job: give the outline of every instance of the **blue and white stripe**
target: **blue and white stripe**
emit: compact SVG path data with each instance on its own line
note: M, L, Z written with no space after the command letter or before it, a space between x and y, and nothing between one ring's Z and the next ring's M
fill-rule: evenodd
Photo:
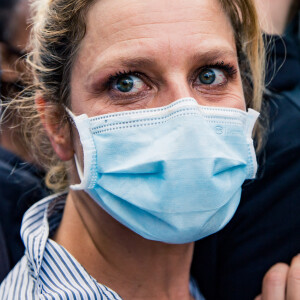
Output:
M75 300L79 299L84 300L88 299L115 300L122 300L118 294L107 287L99 283L92 277L85 270L69 252L64 248L49 238L49 233L54 232L61 220L62 215L65 202L65 193L48 197L40 201L30 208L24 216L21 231L21 235L26 249L23 257L2 283L0 287L0 300L23 300L40 299ZM196 300L202 300L204 299L200 294L195 283L191 281L190 286L191 292Z

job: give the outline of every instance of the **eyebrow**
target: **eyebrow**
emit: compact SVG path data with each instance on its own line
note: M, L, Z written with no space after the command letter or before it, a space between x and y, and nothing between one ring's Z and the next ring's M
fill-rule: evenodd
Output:
M198 61L204 63L206 63L214 61L221 59L227 58L233 59L237 59L237 54L235 51L227 49L215 49L202 53L199 52L193 55L192 58L194 61Z
M146 69L157 65L157 61L152 57L135 56L135 57L122 56L120 57L115 57L105 60L101 67L94 70L88 75L88 82L90 82L90 79L94 78L94 75L98 73L99 71L110 68L116 68L139 69ZM237 59L237 53L234 51L227 48L225 49L213 49L203 52L200 51L194 54L190 58L190 60L193 61L204 64L208 64L213 63L217 60L233 59Z
M119 66L118 67L130 68L149 67L149 66L157 64L153 58L141 57L119 57L115 60L114 58L113 61L109 61L100 66L104 69L106 68Z
M120 57L116 60L111 61L113 62L109 62L102 64L100 68L115 67L115 62L117 62L118 67L132 68L147 67L152 65L156 65L157 63L153 58L141 57L134 57L130 58L126 57ZM225 58L237 58L237 53L233 51L228 49L224 50L220 49L214 49L206 52L198 53L191 55L191 59L195 61L200 61L204 63L208 61L214 61L218 59Z

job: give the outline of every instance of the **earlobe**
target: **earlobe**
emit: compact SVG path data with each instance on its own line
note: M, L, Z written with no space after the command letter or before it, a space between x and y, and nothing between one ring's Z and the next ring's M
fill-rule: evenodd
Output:
M37 97L35 101L36 105L38 111L43 125L46 131L53 148L60 159L64 161L67 161L73 158L74 152L69 125L69 123L63 121L63 114L60 109L58 105L53 103L49 104L41 97Z

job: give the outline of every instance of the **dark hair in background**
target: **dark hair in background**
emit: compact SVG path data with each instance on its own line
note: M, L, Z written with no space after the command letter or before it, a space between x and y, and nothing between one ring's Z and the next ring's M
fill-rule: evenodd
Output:
M0 0L0 41L5 41L8 39L9 39L8 23L11 16L16 5L19 1L20 0Z
M19 1L15 0L0 0L0 6L1 10L3 8L10 8L14 7L14 5Z
M300 1L298 0L294 0L294 1L291 6L289 13L288 19L288 23L292 21L294 17L298 14L300 20ZM300 24L299 25L300 27Z
M23 49L19 49L13 46L13 40L15 32L14 23L16 22L16 18L15 13L18 5L23 0L0 0L0 42L5 44L5 49L11 54L16 56L20 58L24 56L25 52ZM0 95L6 97L8 93L4 93L2 88L3 84L2 79L2 71L0 66L0 86L1 90ZM3 52L0 55L0 63L2 58ZM17 91L19 92L20 88L17 87ZM5 100L2 96L1 100Z

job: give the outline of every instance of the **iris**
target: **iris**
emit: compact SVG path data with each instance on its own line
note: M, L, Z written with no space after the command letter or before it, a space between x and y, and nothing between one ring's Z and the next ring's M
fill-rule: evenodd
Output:
M199 79L202 84L211 84L215 81L216 77L216 76L215 72L211 69L204 69L199 75Z
M132 77L133 76L123 76L119 78L116 83L116 87L119 91L124 92L130 92L132 89L134 85L134 81Z

